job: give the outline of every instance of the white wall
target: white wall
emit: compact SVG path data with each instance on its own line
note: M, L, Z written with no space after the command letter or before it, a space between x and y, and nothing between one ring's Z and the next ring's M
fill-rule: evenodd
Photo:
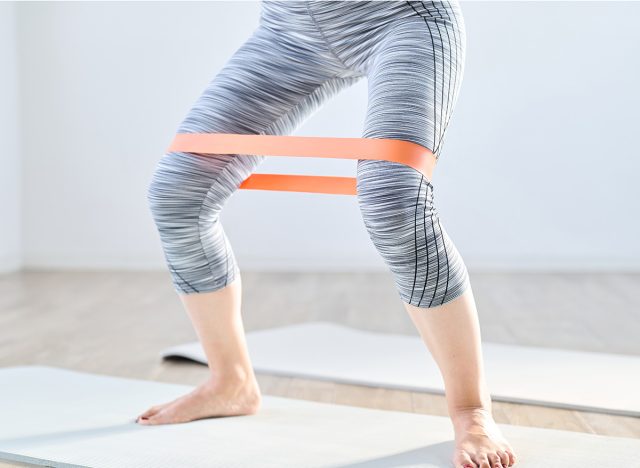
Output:
M0 6L0 61L2 68L0 75L0 129L0 272L6 272L18 269L21 265L21 249L20 180L21 176L19 138L18 85L16 34L15 21L15 5L10 2L2 2Z
M637 154L640 58L640 2L462 2L468 37L467 61L461 93L435 175L436 203L444 224L471 269L490 268L622 268L640 268L640 224L638 217L640 159ZM160 244L146 202L146 191L153 169L187 111L209 81L258 25L260 4L252 2L22 2L18 6L22 93L24 170L24 254L27 267L164 267ZM385 269L362 224L355 197L241 190L230 199L221 217L242 268ZM329 102L295 132L299 135L360 136L366 108L367 82L363 80ZM350 175L355 174L355 161L297 160L290 158L269 158L258 171Z

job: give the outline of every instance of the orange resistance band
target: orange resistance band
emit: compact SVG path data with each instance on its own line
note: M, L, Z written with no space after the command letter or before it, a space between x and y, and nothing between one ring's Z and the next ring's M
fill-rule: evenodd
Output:
M428 148L410 141L395 139L321 137L214 133L178 133L167 151L212 154L258 155L380 160L386 160L400 163L415 168L431 181L436 158ZM240 184L239 189L253 189L334 194L356 195L356 178L343 177L271 174L252 174Z

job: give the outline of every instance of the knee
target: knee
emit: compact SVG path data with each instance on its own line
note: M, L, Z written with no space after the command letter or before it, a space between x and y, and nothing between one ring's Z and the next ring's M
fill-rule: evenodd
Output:
M171 184L161 163L159 163L154 171L150 182L148 183L146 195L147 201L147 205L155 221L157 222L161 220L163 214L168 208L172 195L175 191L175 185Z
M220 181L221 165L211 163L202 156L196 156L183 153L167 153L159 162L147 187L147 199L149 208L155 221L168 266L172 275L175 288L178 292L185 293L214 291L227 285L239 270L235 263L235 259L219 222L219 213L231 190L225 181Z
M147 203L154 220L159 228L165 228L167 235L171 234L180 235L180 228L197 227L198 223L213 222L220 212L224 198L223 192L215 187L215 174L210 174L199 169L193 156L184 155L180 153L167 153L159 161L153 173L147 188Z
M381 236L394 237L408 227L414 225L418 216L422 216L424 210L428 216L433 208L433 191L428 189L432 185L423 175L414 169L400 163L381 160L359 160L357 170L357 200L364 223L375 243Z
M159 228L168 222L178 214L179 204L184 208L185 199L185 195L180 189L181 182L174 169L168 164L167 159L168 155L164 155L156 166L151 179L147 187L147 204L154 220Z
M374 245L393 274L399 296L406 303L418 307L433 307L447 303L462 294L469 285L468 271L460 254L444 228L434 204L433 185L415 170L397 163L380 162L371 167L359 167L357 197L365 226Z

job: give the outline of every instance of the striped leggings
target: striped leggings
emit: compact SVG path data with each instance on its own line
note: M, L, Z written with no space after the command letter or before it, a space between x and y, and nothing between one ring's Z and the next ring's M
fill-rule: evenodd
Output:
M368 105L362 138L402 139L425 146L439 158L450 118L456 102L463 75L466 37L463 17L457 0L431 1L262 1L259 25L203 91L178 128L177 133L289 134L331 97L366 76L368 81ZM170 152L161 156L148 189L148 200L176 292L186 294L216 291L230 283L241 272L221 223L220 214L225 202L266 157L259 155L234 155ZM440 220L434 204L433 184L417 170L399 163L383 160L357 160L357 200L368 235L392 274L402 301L417 307L434 307L451 301L466 290L469 284L467 268Z

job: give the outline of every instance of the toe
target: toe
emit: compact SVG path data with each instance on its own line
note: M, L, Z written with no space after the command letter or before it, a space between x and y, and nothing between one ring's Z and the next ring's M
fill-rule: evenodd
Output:
M463 451L462 451L458 457L458 461L454 463L455 468L477 468L477 466L473 460L471 458L467 452Z
M482 454L484 455L481 455L477 456L476 460L476 464L477 464L479 468L493 468L488 459L486 455Z
M498 450L497 453L503 466L507 467L511 465L510 460L510 458L507 452L503 450Z
M167 411L164 410L160 410L155 414L147 419L147 424L151 425L155 425L166 424L171 423L170 416Z
M490 464L491 468L503 468L503 465L500 456L496 453L489 453L487 457Z
M152 416L158 412L165 405L155 405L150 408L143 413L137 418L139 419L146 419Z
M511 448L508 448L504 450L507 454L509 458L509 462L508 466L511 466L515 464L516 460L515 454Z

